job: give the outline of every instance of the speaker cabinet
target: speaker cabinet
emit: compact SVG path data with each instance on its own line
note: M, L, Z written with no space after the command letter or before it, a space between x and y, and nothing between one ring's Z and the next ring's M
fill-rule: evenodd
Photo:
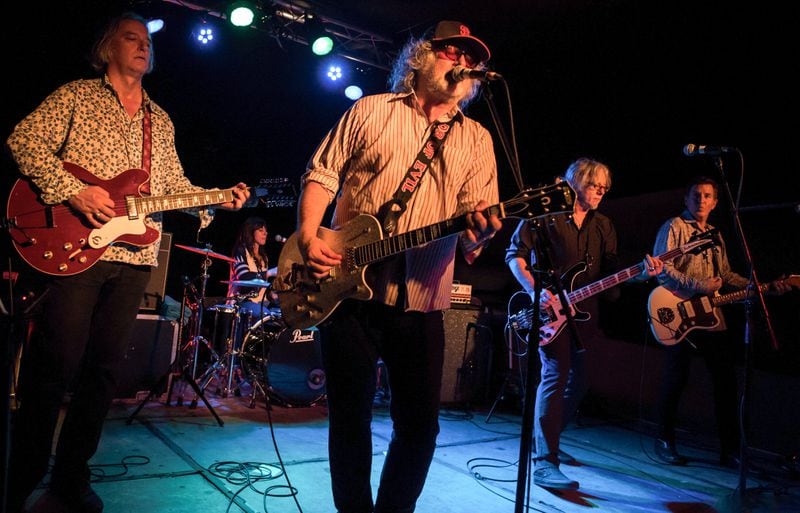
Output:
M172 239L172 233L162 232L161 241L158 257L158 267L153 268L150 277L148 284L140 304L140 311L156 312L160 308L165 296L166 283Z
M138 314L130 333L128 347L120 367L116 397L122 399L136 398L141 399L146 396L159 379L167 373L176 353L179 335L179 325L177 321L156 315L146 314ZM160 393L167 391L166 386Z
M452 309L444 311L445 337L445 347L442 383L440 397L443 404L475 404L484 402L487 398L492 356L492 332L485 315L476 307L454 305Z

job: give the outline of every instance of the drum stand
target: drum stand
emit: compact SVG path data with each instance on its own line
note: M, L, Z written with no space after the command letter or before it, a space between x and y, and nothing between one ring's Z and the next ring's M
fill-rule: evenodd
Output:
M239 312L239 307L234 305L234 315L231 323L230 330L225 342L226 350L224 354L220 356L210 347L214 361L197 380L201 383L200 388L204 391L213 379L218 384L227 383L223 386L221 397L226 398L229 393L240 391L239 383L234 387L233 380L236 373L236 367L237 357L240 353L241 347L237 349L236 344L238 336L242 327L240 323ZM215 326L215 331L218 327L219 326Z
M157 394L169 380L169 376L178 376L191 386L196 395L191 404L191 408L196 407L198 396L216 420L219 426L224 426L223 422L205 396L203 390L199 387L195 378L199 353L199 348L201 343L207 346L214 358L218 361L219 357L213 349L208 341L201 336L202 321L207 280L209 276L207 271L212 261L206 257L201 265L202 271L202 283L200 292L197 296L196 306L193 310L194 320L193 330L188 334L193 337L184 347L193 346L194 351L191 364L182 365L180 355L183 351L176 355L168 370L150 390L147 396L139 404L132 414L126 419L126 424L130 425L135 417L148 401ZM187 288L193 288L191 281L185 280L184 299L181 308L180 324L183 325L187 300ZM175 381L169 383L169 389L166 403L170 404L171 396Z

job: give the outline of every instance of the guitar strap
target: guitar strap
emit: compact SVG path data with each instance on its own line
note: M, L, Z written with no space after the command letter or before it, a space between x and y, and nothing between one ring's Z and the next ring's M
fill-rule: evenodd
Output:
M435 122L430 135L421 148L412 164L408 169L393 197L381 206L377 215L382 224L383 229L386 234L392 234L397 226L397 221L406 209L406 204L418 187L419 183L430 166L455 122L455 116L447 122Z
M147 195L151 194L150 185L151 153L151 127L150 108L148 102L144 106L143 131L142 165L142 169L148 173L148 177L147 181L143 183L140 189L142 193Z

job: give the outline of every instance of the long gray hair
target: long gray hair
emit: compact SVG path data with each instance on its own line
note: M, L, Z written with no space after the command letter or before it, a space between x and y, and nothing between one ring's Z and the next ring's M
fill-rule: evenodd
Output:
M411 37L401 50L394 62L392 71L388 79L389 90L396 93L408 93L415 89L417 72L422 68L426 61L433 54L432 43L428 38L415 38ZM474 81L471 91L459 103L459 107L463 110L477 97L480 86L479 81Z
M126 12L109 21L102 34L95 43L92 49L90 60L91 65L95 71L104 72L108 65L110 58L110 47L113 39L119 30L121 25L124 21L131 20L138 22L147 27L147 21L144 17L132 12ZM148 68L145 73L150 73L154 66L154 50L151 39Z

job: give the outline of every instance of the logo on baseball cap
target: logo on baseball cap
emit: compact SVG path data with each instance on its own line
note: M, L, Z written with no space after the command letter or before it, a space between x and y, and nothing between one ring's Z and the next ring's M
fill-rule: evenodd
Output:
M470 29L462 23L457 21L441 21L436 25L432 42L445 44L449 43L459 45L462 49L467 51L479 62L484 62L488 61L491 55L489 49L485 43L479 39L471 35Z

